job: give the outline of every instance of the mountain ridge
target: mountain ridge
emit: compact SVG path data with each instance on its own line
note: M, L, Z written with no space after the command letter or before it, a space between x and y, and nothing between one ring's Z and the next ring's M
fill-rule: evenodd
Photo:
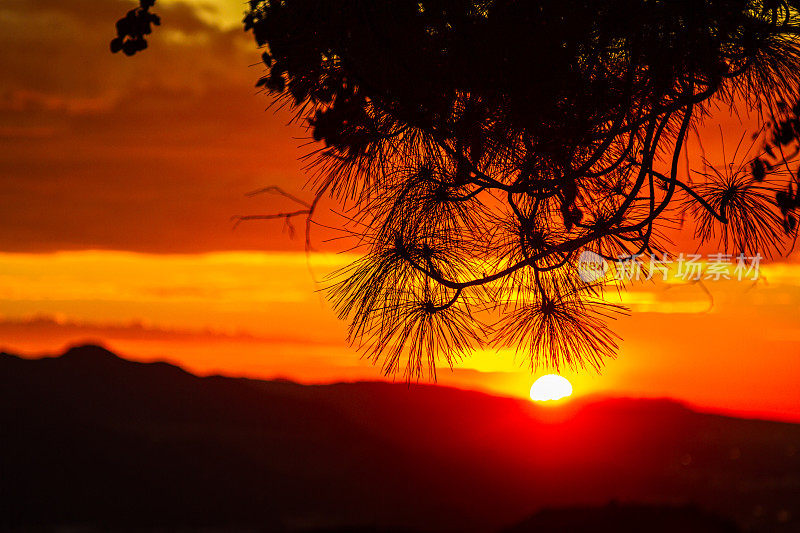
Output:
M321 389L329 388L370 387L389 387L401 389L421 390L432 389L443 391L453 391L466 395L504 400L530 406L533 410L545 413L557 410L570 412L589 404L639 403L672 405L676 408L683 408L697 413L717 415L699 410L680 400L664 397L645 398L625 396L602 395L598 394L575 398L558 406L547 406L534 404L524 398L494 394L490 392L438 384L397 382L382 380L361 380L306 384L287 378L264 378L217 373L203 376L195 374L178 364L165 360L139 361L125 357L100 344L72 344L59 354L40 354L36 356L24 356L0 350L0 359L4 357L26 361L48 361L59 360L89 364L94 363L117 364L122 368L127 364L152 368L172 369L199 379L229 379L253 383L266 384L276 389L285 386L287 391L298 388ZM718 414L730 418L742 418L734 415Z
M701 414L668 400L609 399L566 410L560 415L522 400L435 386L364 382L312 385L219 376L197 377L169 363L141 363L125 360L100 347L68 350L69 357L28 359L7 355L0 358L0 438L8 452L0 456L0 498L14 511L2 517L14 526L87 524L112 529L123 524L144 527L258 527L269 532L356 526L425 531L494 531L519 521L539 508L624 502L695 503L709 511L736 519L742 527L791 531L799 510L790 495L800 484L800 444L800 425Z

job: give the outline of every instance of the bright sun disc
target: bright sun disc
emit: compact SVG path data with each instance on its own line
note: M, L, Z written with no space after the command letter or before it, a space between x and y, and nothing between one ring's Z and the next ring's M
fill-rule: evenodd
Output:
M535 401L544 401L559 400L571 395L573 391L572 386L568 380L561 376L554 374L548 374L537 379L530 388L530 398Z

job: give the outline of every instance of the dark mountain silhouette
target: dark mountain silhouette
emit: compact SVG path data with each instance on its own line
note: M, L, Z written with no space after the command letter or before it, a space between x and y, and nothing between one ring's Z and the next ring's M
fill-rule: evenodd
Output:
M646 505L621 505L613 502L606 506L593 508L578 508L546 509L517 525L503 531L503 533L532 533L544 531L560 531L574 533L592 533L603 532L626 533L640 533L644 531L651 533L728 533L740 531L734 524L692 506Z
M684 532L717 514L754 531L798 531L800 514L800 425L699 414L671 401L618 399L587 402L559 409L543 409L528 402L441 387L380 383L361 383L306 386L288 382L216 377L199 378L166 363L131 363L98 346L75 347L60 357L31 360L0 354L0 527L23 530L73 527L87 530L196 529L279 531L313 530L412 531L497 531L519 522L514 531L580 531L567 518L591 524L637 523L667 514ZM649 507L630 507L627 503L648 503ZM626 504L608 507L612 499Z

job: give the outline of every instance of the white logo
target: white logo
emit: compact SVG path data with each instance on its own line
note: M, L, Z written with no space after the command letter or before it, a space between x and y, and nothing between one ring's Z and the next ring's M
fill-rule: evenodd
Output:
M585 250L579 255L577 267L579 278L586 283L591 283L603 279L607 275L609 267L606 261L595 252L589 250Z

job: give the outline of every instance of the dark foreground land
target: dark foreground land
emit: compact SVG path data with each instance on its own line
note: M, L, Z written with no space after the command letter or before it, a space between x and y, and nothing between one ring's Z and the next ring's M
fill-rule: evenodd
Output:
M57 358L30 360L0 354L0 527L7 530L142 531L354 531L483 531L800 531L800 425L699 414L671 401L602 400L571 407L571 412L540 409L528 402L439 387L365 383L314 386L218 377L199 378L171 365L133 363L97 347L80 347Z

